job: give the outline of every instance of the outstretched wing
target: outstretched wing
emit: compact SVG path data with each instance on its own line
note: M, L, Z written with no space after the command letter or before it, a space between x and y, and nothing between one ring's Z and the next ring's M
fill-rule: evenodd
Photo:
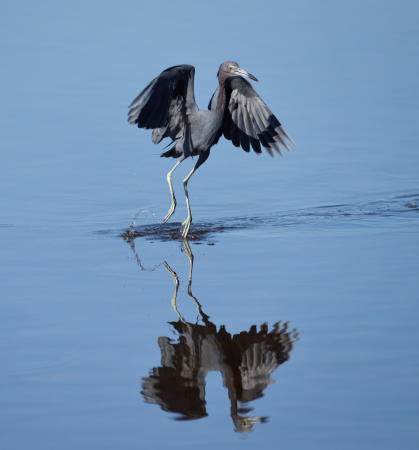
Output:
M173 140L177 140L189 134L189 126L187 118L189 114L198 109L194 97L194 80L195 68L190 65L179 65L167 69L154 79L148 85L133 101L129 107L128 120L129 124L135 124L140 128L153 129L152 139L153 143L159 143L164 137L169 137Z
M294 143L292 139L286 133L281 124L268 107L258 95L249 82L248 82L240 76L228 78L225 83L226 95L226 107L223 120L222 131L225 137L230 140L236 147L240 146L248 153L251 146L256 153L261 153L261 145L266 149L271 156L274 156L274 150L282 155L281 146L289 150L288 143Z
M233 336L233 340L236 351L240 356L239 370L241 390L238 394L238 399L242 402L248 402L253 400L262 396L265 389L272 382L270 376L276 369L280 365L287 361L293 348L293 344L297 337L296 330L288 330L287 324L276 323L270 331L266 323L265 323L260 326L260 331L254 324L248 331L244 331Z

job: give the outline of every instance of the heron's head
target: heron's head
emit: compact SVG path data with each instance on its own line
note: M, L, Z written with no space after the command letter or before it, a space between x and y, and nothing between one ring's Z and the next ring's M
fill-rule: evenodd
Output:
M227 61L223 63L220 66L217 76L220 78L220 77L225 78L232 76L243 76L251 79L255 81L259 81L256 77L240 67L238 63L233 61Z
M253 428L254 424L259 423L264 423L268 421L268 417L246 417L238 415L234 416L232 416L235 427L235 431L238 432L248 432L253 431Z

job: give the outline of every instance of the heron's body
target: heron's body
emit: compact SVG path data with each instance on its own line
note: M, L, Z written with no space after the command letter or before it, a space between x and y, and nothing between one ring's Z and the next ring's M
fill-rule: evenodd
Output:
M191 114L190 118L191 128L191 136L192 150L193 154L200 154L198 153L209 151L211 147L215 144L219 137L219 133L222 123L223 115L221 111L207 110L203 110L199 109L199 110Z
M208 157L212 146L216 144L222 135L233 142L234 146L240 146L247 152L252 148L257 153L261 153L261 145L272 157L275 151L281 154L281 145L288 149L287 140L292 142L279 122L249 83L240 76L244 76L256 80L256 78L239 67L237 63L229 61L222 64L218 72L219 85L211 99L208 110L199 109L194 99L194 67L189 65L175 66L165 70L148 85L131 103L128 118L129 122L143 128L153 129L152 138L154 144L167 137L172 139L174 145L160 156L180 158L167 176L172 199L172 203L164 222L170 218L176 207L176 202L171 181L172 174L181 162L190 156L199 156L197 163L188 175L183 181L189 215L183 224L182 238L186 238L192 221L187 188L187 184L191 176Z

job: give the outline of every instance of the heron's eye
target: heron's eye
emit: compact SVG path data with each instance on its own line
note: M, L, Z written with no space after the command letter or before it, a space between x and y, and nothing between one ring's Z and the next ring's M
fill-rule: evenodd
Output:
M232 65L229 66L230 71L235 71L236 70L236 66Z

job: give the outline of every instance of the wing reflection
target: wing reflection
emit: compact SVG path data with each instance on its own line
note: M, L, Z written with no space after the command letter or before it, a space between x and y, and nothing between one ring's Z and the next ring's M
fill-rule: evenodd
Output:
M161 353L161 365L152 369L149 376L142 379L142 394L146 402L159 405L165 411L178 413L177 420L197 419L207 416L205 394L205 379L208 372L213 371L220 372L230 400L230 414L237 432L251 431L255 423L265 422L268 417L247 415L253 410L245 404L263 396L263 392L272 381L270 377L279 365L288 360L295 341L298 337L297 330L289 330L287 323L276 322L269 330L268 324L264 323L259 328L254 324L248 330L235 334L228 333L224 325L217 327L202 310L202 305L192 293L192 277L194 257L188 242L184 240L183 251L187 256L189 261L188 295L195 302L203 324L187 322L180 313L177 307L177 297L179 285L179 278L168 262L163 263L173 279L175 288L172 297L172 306L179 320L170 323L177 336L176 340L161 336L158 341ZM134 252L136 247L131 245Z
M178 420L196 419L206 416L205 385L205 377L209 371L218 371L222 374L224 386L227 388L230 401L230 412L236 431L250 431L254 423L266 421L267 417L253 417L242 415L251 411L251 408L240 408L238 404L250 402L262 396L265 389L271 382L270 376L277 367L288 359L295 339L293 332L289 332L286 325L275 324L270 331L265 323L258 330L254 325L247 331L232 335L222 326L217 329L216 325L208 321L202 325L179 321L170 323L180 336L175 342L167 337L159 337L158 342L161 353L161 366L152 368L150 376L143 378L142 394L147 402L157 404L164 410L180 414Z

